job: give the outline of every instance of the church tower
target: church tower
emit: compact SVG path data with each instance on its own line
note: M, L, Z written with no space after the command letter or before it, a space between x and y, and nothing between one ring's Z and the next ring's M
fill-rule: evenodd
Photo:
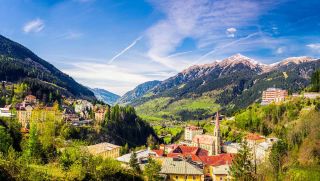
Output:
M217 112L216 115L215 125L214 132L214 155L216 155L221 153L221 137L220 133L219 112Z

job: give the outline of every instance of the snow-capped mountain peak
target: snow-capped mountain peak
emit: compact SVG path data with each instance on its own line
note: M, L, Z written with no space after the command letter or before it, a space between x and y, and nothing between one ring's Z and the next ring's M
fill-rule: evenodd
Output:
M238 53L219 62L218 64L223 67L232 66L236 65L241 63L248 66L252 68L260 67L262 64L259 62L255 60L245 56L239 53Z

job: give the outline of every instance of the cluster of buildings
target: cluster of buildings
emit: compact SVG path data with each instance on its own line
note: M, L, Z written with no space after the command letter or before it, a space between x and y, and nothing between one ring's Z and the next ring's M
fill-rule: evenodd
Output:
M65 99L61 105L62 111L55 108L51 105L50 106L41 104L39 100L33 95L27 95L22 102L15 104L15 106L7 105L0 109L0 117L16 117L21 124L23 130L28 130L30 125L30 121L35 119L42 121L47 119L49 115L53 115L56 118L60 118L67 123L69 123L74 126L82 126L92 124L95 120L97 123L101 123L104 120L106 112L106 107L103 105L94 105L86 100L76 100L69 98Z
M231 178L229 170L234 154L226 153L222 153L222 143L220 131L220 124L219 115L217 112L216 116L214 133L211 135L205 135L202 128L194 126L187 126L185 129L185 140L179 144L165 145L160 145L159 149L152 150L148 149L142 150L136 152L137 158L142 169L147 162L148 158L151 157L159 161L163 165L160 174L167 180L215 180L230 180ZM117 158L117 160L121 162L125 165L129 163L132 152Z
M261 105L267 105L271 103L279 103L287 99L288 97L288 92L289 91L278 88L269 88L262 92L262 98ZM320 98L320 93L318 92L305 92L300 94L296 93L294 93L293 92L292 97L300 97L309 99L313 99Z

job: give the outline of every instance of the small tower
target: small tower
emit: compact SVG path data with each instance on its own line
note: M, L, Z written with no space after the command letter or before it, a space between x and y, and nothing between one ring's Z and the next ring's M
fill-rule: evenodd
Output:
M219 116L219 112L217 112L216 115L215 125L214 134L214 155L220 154L221 152L221 142L220 129Z

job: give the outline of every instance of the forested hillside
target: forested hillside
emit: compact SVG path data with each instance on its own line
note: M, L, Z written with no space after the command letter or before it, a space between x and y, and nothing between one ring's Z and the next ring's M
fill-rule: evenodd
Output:
M299 98L293 98L281 104L273 104L266 106L260 106L259 104L255 104L236 114L234 123L236 128L240 131L258 132L266 136L276 137L281 139L281 143L278 144L271 150L271 154L269 161L258 167L259 168L258 175L266 180L271 180L275 178L275 176L282 180L293 180L305 178L313 180L319 178L320 168L319 164L320 156L320 133L320 100L310 100ZM284 145L277 148L280 144Z
M48 99L49 94L53 93L61 95L69 96L94 100L95 98L93 93L88 89L75 81L69 76L65 74L46 61L40 58L28 49L25 47L0 35L0 80L3 81L17 82L24 83L28 84L30 88L29 91L40 99Z
M122 107L116 106L109 109L104 121L88 126L77 127L63 121L60 115L59 106L55 106L55 112L46 112L46 110L38 109L33 111L30 129L27 135L20 132L21 126L16 119L4 118L0 118L0 180L101 180L128 180L128 178L138 180L142 180L139 174L134 172L130 169L123 168L120 163L112 159L103 159L100 157L96 157L83 150L83 146L104 142L108 142L123 146L120 153L127 153L132 149L146 145L147 139L150 135L156 138L156 135L151 127L137 116L133 107ZM38 116L46 113L46 119L43 121L38 121Z

